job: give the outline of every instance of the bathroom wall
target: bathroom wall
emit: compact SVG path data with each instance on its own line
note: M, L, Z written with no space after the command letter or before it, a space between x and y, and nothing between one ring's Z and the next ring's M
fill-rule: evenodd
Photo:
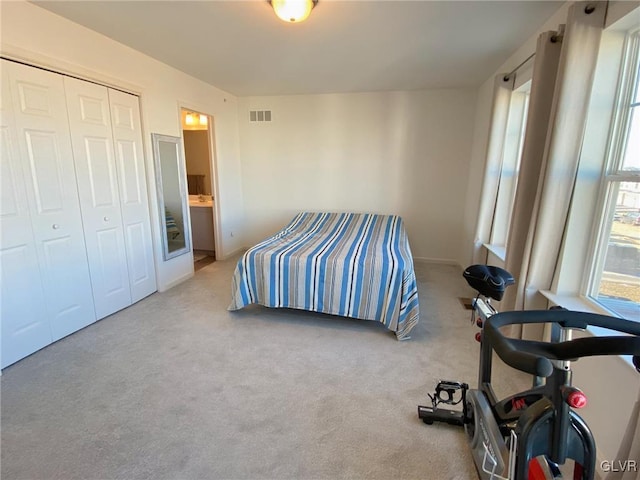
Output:
M187 176L196 175L204 175L203 186L204 190L201 192L191 192L191 183L189 194L195 194L199 193L207 195L212 195L211 182L211 170L208 134L208 130L183 130L186 165Z

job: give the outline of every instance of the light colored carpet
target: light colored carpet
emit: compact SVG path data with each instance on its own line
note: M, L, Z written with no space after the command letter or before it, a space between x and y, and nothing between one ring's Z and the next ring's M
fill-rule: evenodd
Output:
M400 342L380 324L296 311L273 310L255 306L234 313L225 310L230 300L231 278L235 261L218 261L198 271L194 278L164 293L154 295L48 347L2 371L1 479L474 479L475 471L462 429L446 425L425 426L417 417L417 404L425 403L438 378L476 382L478 344L472 339L475 332L458 297L471 295L457 267L433 264L416 264L422 318L410 341ZM498 393L514 393L523 380L499 364Z

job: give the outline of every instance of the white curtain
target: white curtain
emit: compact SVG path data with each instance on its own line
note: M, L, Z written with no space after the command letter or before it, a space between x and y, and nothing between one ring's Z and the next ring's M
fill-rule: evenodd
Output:
M474 243L473 263L486 263L486 252L483 247L484 243L489 243L499 181L502 164L503 152L509 109L515 76L513 74L509 79L505 80L506 73L495 76L494 89L489 136L487 147L485 174L482 189L482 198L479 210ZM490 196L487 192L491 192Z
M537 184L534 198L519 198L517 193L518 210L514 209L514 224L510 230L510 238L507 247L507 268L512 268L517 280L515 295L511 305L516 309L533 309L546 308L547 300L538 293L551 287L560 250L578 164L586 120L586 116L606 10L606 2L577 2L570 7L563 39L544 144L544 150L540 159L539 176L524 170L519 178L518 190L531 183ZM542 331L523 332L523 336L541 338ZM531 213L528 223L526 216L517 217L530 209ZM528 125L528 129L545 127ZM512 241L515 248L510 252Z
M528 244L529 228L534 217L534 205L538 189L550 119L552 103L562 45L559 33L550 31L539 35L537 43L525 136L523 145L518 182L506 248L505 268L517 279L517 287L508 289L501 305L504 310L522 309L522 295L515 295L524 289L523 265L528 264L530 248ZM516 305L516 296L520 302Z

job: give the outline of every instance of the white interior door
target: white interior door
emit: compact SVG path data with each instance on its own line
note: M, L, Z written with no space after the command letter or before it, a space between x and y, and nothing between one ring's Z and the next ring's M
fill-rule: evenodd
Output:
M0 99L0 274L1 369L51 343L52 333L46 314L45 301L34 237L31 222L24 178L19 158L13 115L8 71L3 60Z
M156 281L150 220L147 186L142 144L142 136L138 98L132 95L109 89L109 96L117 171L118 175L125 240L129 273L132 302L136 302L156 291Z
M48 316L54 341L67 335L95 321L95 314L82 225L71 146L63 80L61 75L11 62L3 62L2 67L8 74L18 142L18 149L25 179L26 192L44 291Z
M65 76L64 80L71 130L71 134L83 223L97 319L102 318L126 307L131 304L131 298L118 183L114 153L108 92L106 87Z

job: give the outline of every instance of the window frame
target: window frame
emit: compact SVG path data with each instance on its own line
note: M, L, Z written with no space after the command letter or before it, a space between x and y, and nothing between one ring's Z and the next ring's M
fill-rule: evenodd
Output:
M489 244L493 247L506 248L517 187L525 136L531 84L531 79L512 91L510 102L502 156L501 168L496 193L496 202L491 227Z
M623 48L621 69L616 88L614 113L610 125L603 171L601 176L594 225L589 246L589 255L587 259L587 270L579 292L588 300L596 304L600 308L616 316L624 316L598 298L606 260L608 247L613 225L618 193L623 182L640 183L640 171L624 170L623 166L632 118L633 107L640 109L640 102L634 100L640 93L640 30L635 28L626 34Z
M527 124L532 77L532 69L523 72L512 90L503 141L500 166L500 172L494 193L495 200L489 233L489 242L484 246L502 261L506 260L506 250L512 218L517 188ZM504 177L508 171L509 178ZM505 186L509 190L505 193Z

